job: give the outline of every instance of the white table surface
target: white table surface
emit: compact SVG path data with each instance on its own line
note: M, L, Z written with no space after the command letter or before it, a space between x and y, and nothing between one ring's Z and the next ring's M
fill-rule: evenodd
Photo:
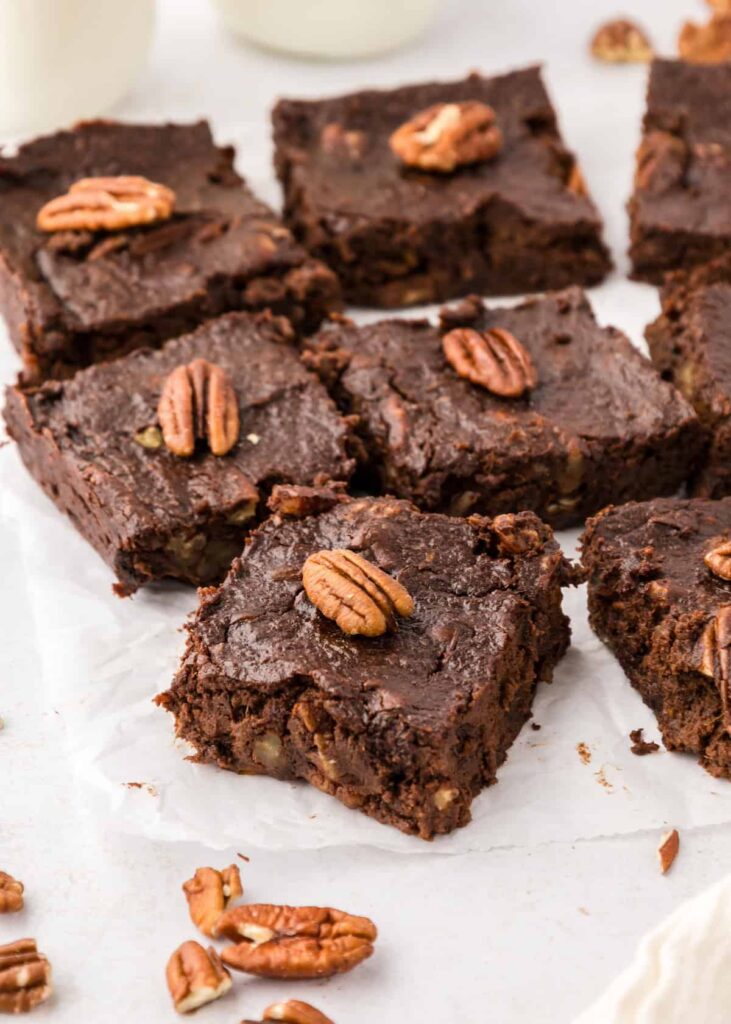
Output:
M201 1019L216 1024L256 1016L269 1001L289 995L308 998L342 1024L391 1024L423 1020L465 1024L568 1023L625 966L639 937L684 899L721 877L731 861L731 827L715 826L684 831L680 856L669 876L661 877L656 864L657 829L575 843L554 842L451 856L430 854L413 857L360 848L274 853L238 847L252 859L243 869L248 896L255 901L328 904L371 915L381 928L376 957L354 973L322 983L289 986L238 977L234 995L202 1011ZM21 557L9 533L0 529L0 620L3 624L0 694L0 866L22 878L28 889L24 915L0 918L0 943L26 934L35 936L54 964L57 994L34 1018L63 1024L173 1021L162 972L168 955L179 942L193 936L179 886L201 863L227 864L237 850L213 855L203 847L138 839L96 825L72 776L63 713L44 698L35 631L23 593ZM345 65L301 62L250 50L226 36L203 0L168 0L160 5L159 31L151 66L134 93L114 113L129 119L210 117L223 136L242 124L261 147L268 147L267 109L277 94L317 95L361 86L458 75L473 67L495 71L542 59L564 129L605 217L620 272L592 296L601 319L617 324L640 345L643 326L658 309L655 291L624 281L626 224L624 210L642 109L645 69L597 67L584 54L593 24L618 12L614 0L565 0L560 6L532 0L450 0L437 27L420 44L382 59ZM660 46L670 53L678 22L702 10L690 0L648 0L634 6ZM261 172L251 182L262 195L277 200L274 178ZM10 381L17 363L6 351L2 357L3 378ZM247 153L240 153L239 164L246 171Z

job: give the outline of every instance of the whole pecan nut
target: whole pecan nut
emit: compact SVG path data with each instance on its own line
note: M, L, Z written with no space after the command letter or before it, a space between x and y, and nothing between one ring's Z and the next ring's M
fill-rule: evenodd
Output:
M236 394L229 376L220 366L198 357L190 363L178 366L165 380L158 406L158 417L165 444L176 456L185 457L193 455L197 440L206 441L211 452L217 456L224 456L236 444L239 434L239 412Z
M395 626L396 614L407 617L413 614L414 603L408 592L400 583L359 554L346 549L322 550L308 557L303 566L302 575L304 589L309 599L326 617L335 621L342 631L350 635L379 636Z
M459 375L501 397L517 398L537 386L537 373L530 355L517 339L507 330L495 328L482 332L469 328L457 328L447 333L442 340L444 353L449 363Z
M19 912L23 906L23 896L24 888L23 884L6 872L0 871L0 914Z
M648 38L642 29L634 23L625 19L617 19L606 23L599 28L592 39L591 50L593 56L600 60L608 62L647 62L653 59L653 49Z
M219 936L237 942L222 951L222 961L232 968L260 976L278 978L308 978L325 977L348 971L372 955L377 932L375 925L367 918L354 916L331 908L279 906L263 904L239 905L225 912L217 923L216 931Z
M213 948L204 949L200 944L194 941L187 941L175 950L167 963L166 976L169 990L176 1010L180 1013L189 1013L225 995L231 988L232 982L230 973L221 963L217 954Z
M688 21L682 26L678 40L678 48L680 56L683 60L694 63L720 63L731 59L731 13L724 14L715 14L708 23L701 25Z
M716 544L705 553L703 560L708 569L723 580L731 581L731 540L725 540Z
M35 939L22 939L0 947L0 1013L14 1014L28 1012L49 998L52 993L51 976L51 967L46 957L38 952Z
M284 1024L333 1024L330 1018L308 1003L298 1000L288 1000L269 1005L263 1012L263 1021L271 1021L284 1022Z
M497 125L494 109L482 102L472 100L456 103L438 103L424 110L398 128L391 136L389 142L392 150L406 165L428 171L450 173L460 166L487 161L495 157L502 147L502 133Z
M146 225L171 218L175 202L175 193L167 187L139 176L82 178L71 185L67 193L46 203L37 214L37 227L44 232L72 231L117 231L133 226Z
M720 695L722 725L731 736L731 604L720 607L714 617L710 619L702 634L699 670L705 675L715 681Z
M198 929L209 937L213 936L215 923L226 908L235 900L244 895L238 866L233 864L220 871L210 867L202 867L197 869L192 879L187 880L183 885L183 890L186 896L191 919Z

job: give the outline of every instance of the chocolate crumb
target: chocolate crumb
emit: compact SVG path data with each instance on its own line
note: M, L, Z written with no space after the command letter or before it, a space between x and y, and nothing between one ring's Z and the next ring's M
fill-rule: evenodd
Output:
M632 742L631 752L638 756L642 756L653 753L660 749L659 744L653 741L645 741L643 737L643 728L638 728L630 732L629 737Z
M541 725L540 724L535 722L531 722L531 729L535 731L539 731L541 729Z

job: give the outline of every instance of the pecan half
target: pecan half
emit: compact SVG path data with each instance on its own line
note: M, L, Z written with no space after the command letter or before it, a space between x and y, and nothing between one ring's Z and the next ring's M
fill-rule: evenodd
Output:
M678 50L682 59L694 63L718 63L731 59L731 14L715 14L707 24L699 25L688 21L682 26L678 39Z
M657 130L648 133L641 142L637 152L637 164L634 181L635 188L645 190L655 194L666 192L682 182L686 171L688 160L688 151L684 142L678 137L668 132Z
M21 910L23 906L23 896L24 888L23 884L5 872L0 871L0 914L13 913Z
M591 43L591 52L597 59L608 62L647 62L653 59L654 53L648 38L642 29L631 21L624 19L616 19L602 25L595 34Z
M176 1010L180 1013L189 1013L225 995L231 988L232 982L230 973L221 963L217 954L213 948L204 949L200 944L194 941L187 941L180 946L169 959L166 970L167 983Z
M239 435L239 413L237 397L229 376L220 366L198 357L188 364L178 366L165 380L158 406L158 417L166 446L177 456L188 457L193 455L197 439L206 441L212 453L217 456L223 456L235 445Z
M449 363L459 375L501 397L517 398L537 386L537 374L530 355L516 338L507 330L495 328L482 332L469 328L458 328L447 333L442 340L444 353Z
M209 937L213 936L215 923L226 908L235 900L244 895L238 865L233 864L221 871L210 867L202 867L197 869L193 878L183 883L183 890L186 896L191 919L198 929Z
M400 583L359 554L346 549L322 550L308 557L303 566L302 575L305 592L310 600L326 617L335 621L342 631L350 635L379 636L395 626L396 613L407 618L413 613L414 605L412 598Z
M711 572L722 579L727 580L731 580L731 540L726 540L717 544L705 553L704 558L704 562Z
M36 223L39 229L46 232L71 231L118 231L132 226L145 225L171 218L176 197L171 189L140 176L81 178L71 185L67 193L48 202L38 212Z
M714 617L709 621L701 637L701 648L700 671L708 677L714 679L719 690L721 704L722 724L731 736L731 604L721 606Z
M675 828L662 837L657 851L661 870L663 874L667 872L672 865L679 851L679 832Z
M312 907L297 907L250 904L232 908L220 918L216 929L218 935L231 940L239 940L236 945L226 947L221 954L222 960L230 967L260 976L282 978L307 978L324 977L348 971L372 954L377 932L375 926L368 918L353 916L335 909Z
M495 113L491 106L472 100L456 103L439 103L424 110L398 128L390 137L389 143L392 150L406 165L428 171L450 173L460 166L487 161L495 157L502 147L502 133L496 123Z
M0 947L0 1013L19 1013L28 1012L49 998L52 992L50 963L43 954L38 953L35 940L31 939L21 939Z
M272 1021L285 1022L285 1024L333 1024L332 1020L308 1003L298 1000L288 1000L269 1005L263 1012L263 1021Z

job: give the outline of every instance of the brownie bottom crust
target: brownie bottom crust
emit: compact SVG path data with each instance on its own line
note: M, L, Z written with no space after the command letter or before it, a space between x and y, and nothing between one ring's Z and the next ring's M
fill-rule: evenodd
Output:
M277 516L257 531L221 587L204 591L200 607L188 628L188 647L172 687L157 700L175 716L177 735L194 744L198 760L238 772L304 780L379 821L427 840L468 823L473 796L496 780L497 770L530 711L536 685L550 678L569 641L568 622L561 609L561 587L574 579L548 528L529 512L492 521L476 517L466 520L419 513L409 503L390 499L345 500L328 512L296 521ZM302 590L301 573L304 560L319 549L353 548L400 581L415 601L414 616L401 620L396 631L377 638L349 637L316 610Z
M731 780L731 710L727 664L723 652L724 621L731 623L731 582L716 575L706 564L705 556L731 535L731 498L716 502L699 499L661 499L609 508L588 522L582 541L582 561L588 573L589 617L594 632L611 648L632 684L656 715L666 748L670 750L695 754L710 775Z

